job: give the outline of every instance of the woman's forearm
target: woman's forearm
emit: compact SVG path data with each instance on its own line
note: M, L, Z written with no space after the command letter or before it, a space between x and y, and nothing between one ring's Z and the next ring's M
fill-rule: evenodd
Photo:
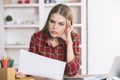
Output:
M74 57L73 46L72 40L71 42L67 43L67 61L68 63L73 60L75 56Z

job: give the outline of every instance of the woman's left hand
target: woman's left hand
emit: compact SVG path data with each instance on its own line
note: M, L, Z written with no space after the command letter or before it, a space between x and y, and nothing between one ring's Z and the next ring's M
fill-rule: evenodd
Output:
M65 32L61 35L61 38L67 43L72 42L71 35L72 29L73 31L73 26L71 25L71 21L67 20L66 23L66 28Z
M26 76L26 75L20 72L16 72L15 74L16 78L25 78Z

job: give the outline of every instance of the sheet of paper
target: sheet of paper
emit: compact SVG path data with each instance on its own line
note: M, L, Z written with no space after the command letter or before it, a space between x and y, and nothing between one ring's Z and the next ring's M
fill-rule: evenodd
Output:
M49 58L39 55L29 52L25 50L20 50L20 55L19 66L18 71L23 73L26 74L36 76L42 77L49 78L57 80L62 80L64 73L65 66L66 62L56 60Z

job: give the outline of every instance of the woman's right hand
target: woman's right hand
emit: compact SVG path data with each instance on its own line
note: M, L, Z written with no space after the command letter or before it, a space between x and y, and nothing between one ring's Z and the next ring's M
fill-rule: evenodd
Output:
M15 74L17 79L18 78L25 78L27 76L21 72L17 72Z

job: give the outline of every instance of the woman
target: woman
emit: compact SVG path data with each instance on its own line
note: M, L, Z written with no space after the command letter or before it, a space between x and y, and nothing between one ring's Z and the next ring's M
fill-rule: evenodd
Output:
M71 10L68 6L61 4L59 4L52 8L52 9L49 14L46 22L44 28L40 31L33 34L31 38L30 44L29 51L41 55L54 59L62 61L66 61L65 75L71 76L75 76L78 72L79 71L80 57L80 46L79 48L80 42L80 35L74 32L73 31L73 25L72 27L73 21L73 15ZM22 78L26 76L25 75L19 72L17 72L16 75L18 78Z

